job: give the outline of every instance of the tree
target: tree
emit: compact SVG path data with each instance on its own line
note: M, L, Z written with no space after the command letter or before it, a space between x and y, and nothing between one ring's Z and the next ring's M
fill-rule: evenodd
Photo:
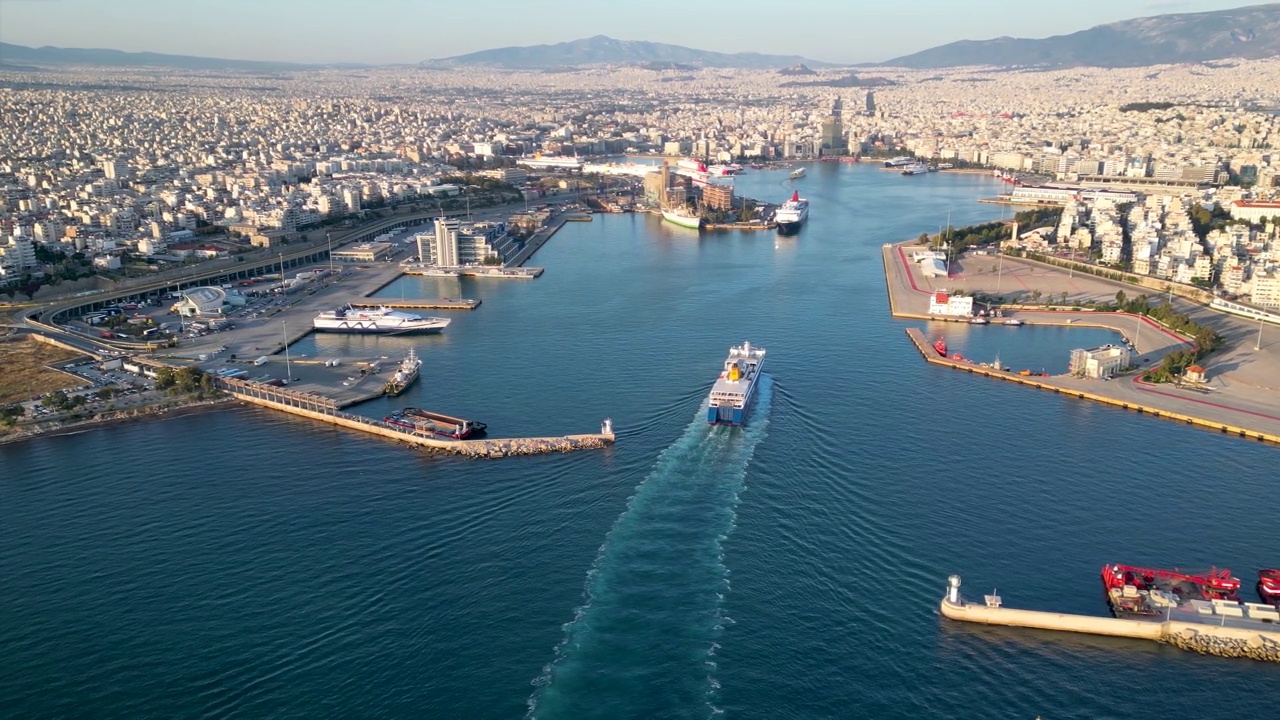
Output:
M1126 299L1126 295L1123 290L1119 290L1115 295L1117 307L1123 307L1125 303Z
M0 405L0 425L11 426L16 423L17 419L23 416L25 412L22 406L18 404Z
M70 397L62 390L55 390L46 396L45 402L50 408L61 411L71 407Z

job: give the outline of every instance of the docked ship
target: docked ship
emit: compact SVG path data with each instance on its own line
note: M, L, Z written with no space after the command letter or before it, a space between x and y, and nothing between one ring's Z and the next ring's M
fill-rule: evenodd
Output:
M713 425L725 425L740 426L745 422L749 408L755 393L766 351L762 348L753 348L748 341L739 346L731 347L722 372L716 380L709 395L707 422Z
M418 379L422 362L411 347L408 353L384 388L384 393L393 397L400 395L414 382Z
M901 156L885 161L884 167L891 168L903 167L917 163L916 159L911 157Z
M703 221L701 217L692 213L686 209L681 208L673 210L662 209L662 216L666 220L680 226L693 229L700 229Z
M441 436L456 439L464 439L484 433L487 428L487 424L410 407L403 410L401 414L412 422L416 423L419 430Z
M425 317L385 307L371 308L357 308L347 305L337 309L323 312L313 320L313 326L317 331L348 333L381 334L424 334L441 332L451 321L446 318Z
M806 168L800 167L793 170L790 174L790 179L798 179L804 177L806 174Z
M939 337L932 345L936 352L941 356L945 358L948 354L948 347L944 337Z
M1280 569L1264 569L1259 571L1259 579L1257 590L1260 597L1266 602L1280 608Z
M788 235L797 232L807 219L809 211L809 202L799 197L798 191L794 191L790 200L782 204L775 212L774 218L777 225L778 234Z
M1236 603L1240 601L1238 593L1242 583L1226 569L1213 569L1199 574L1173 570L1155 569L1110 563L1101 569L1101 578L1112 613L1117 617L1126 617L1161 614L1166 607L1172 607L1188 601L1209 601L1220 600Z
M1003 320L1001 324L1005 326L1017 327L1022 326L1025 324L1022 320L1014 318L1010 318Z
M925 174L929 172L929 167L922 163L914 163L904 167L902 171L902 175L914 175Z

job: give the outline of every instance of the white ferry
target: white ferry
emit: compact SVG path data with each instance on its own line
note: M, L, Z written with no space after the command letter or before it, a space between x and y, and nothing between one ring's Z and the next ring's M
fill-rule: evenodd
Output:
M798 191L794 191L791 199L781 205L775 212L774 219L777 225L777 232L786 235L796 233L807 219L809 212L809 201L799 197Z
M755 393L766 351L762 348L753 348L748 341L739 346L731 347L722 372L716 380L709 395L707 420L708 424L740 426L744 423Z
M315 330L329 332L375 334L424 334L441 332L450 322L448 318L425 317L385 307L371 308L357 308L347 305L334 310L323 312L313 320Z
M790 174L790 179L798 179L804 177L806 174L806 168L800 167L793 170Z

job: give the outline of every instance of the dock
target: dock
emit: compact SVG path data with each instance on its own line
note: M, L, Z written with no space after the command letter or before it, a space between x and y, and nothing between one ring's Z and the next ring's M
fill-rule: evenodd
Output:
M386 307L396 309L426 309L449 310L473 310L479 307L483 301L476 299L454 299L442 298L433 300L429 299L403 299L399 300L383 299L376 299L376 301L369 301L351 302L352 306L358 308L367 308Z
M1144 414L1243 438L1276 444L1280 444L1280 435L1241 427L1204 418L1153 407L1143 404L1068 387L1055 383L1052 378L1035 375L1025 376L1012 372L970 362L941 357L932 347L919 328L907 328L906 333L926 361L931 364L938 365L1029 386L1080 399L1085 399Z
M957 574L949 577L948 591L940 603L940 613L945 617L956 621L1149 640L1165 643L1186 650L1205 654L1280 663L1280 626L1271 620L1236 620L1234 615L1229 626L1227 615L1207 614L1199 621L1173 620L1172 609L1164 620L1148 620L1102 617L1009 608L1003 607L1001 598L995 594L984 596L984 604L969 603L960 594L961 579Z
M454 277L513 279L533 279L539 277L544 272L544 268L534 267L473 266L457 267L448 267L409 265L404 268L403 275L417 275L431 277Z
M218 378L220 388L236 399L259 406L406 443L434 451L474 458L496 458L604 448L616 442L610 419L603 422L599 433L540 437L510 438L490 438L474 440L455 440L423 435L374 419L341 411L334 400L320 395L231 378Z

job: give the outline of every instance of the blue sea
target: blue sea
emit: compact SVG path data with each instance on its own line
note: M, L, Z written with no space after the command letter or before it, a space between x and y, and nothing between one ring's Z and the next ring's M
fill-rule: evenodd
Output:
M1278 449L926 364L888 311L880 246L938 228L1000 218L1000 208L974 202L999 190L991 177L940 174L911 177L848 164L815 164L796 182L784 171L749 171L736 181L741 193L779 203L796 188L813 203L810 221L795 238L764 232L692 232L644 215L614 215L566 225L532 260L547 272L535 281L403 279L381 291L389 297L480 297L483 307L458 314L443 336L418 338L308 337L292 353L400 356L412 344L424 360L423 378L403 396L354 408L373 417L408 404L484 421L496 437L591 432L610 416L620 437L607 451L486 461L431 457L412 448L256 408L226 408L0 447L0 716L20 718L846 718L1148 718L1167 714L1266 717L1280 694L1280 666L1194 655L1148 642L956 624L937 616L948 574L959 573L970 598L997 589L1009 606L1101 615L1106 612L1097 572L1105 562L1233 569L1249 586L1257 568L1275 566ZM1061 372L1071 348L1110 340L1107 331L1078 328L949 328L948 344L976 360ZM729 348L746 340L767 349L766 378L746 428L710 428L702 421L705 396Z

